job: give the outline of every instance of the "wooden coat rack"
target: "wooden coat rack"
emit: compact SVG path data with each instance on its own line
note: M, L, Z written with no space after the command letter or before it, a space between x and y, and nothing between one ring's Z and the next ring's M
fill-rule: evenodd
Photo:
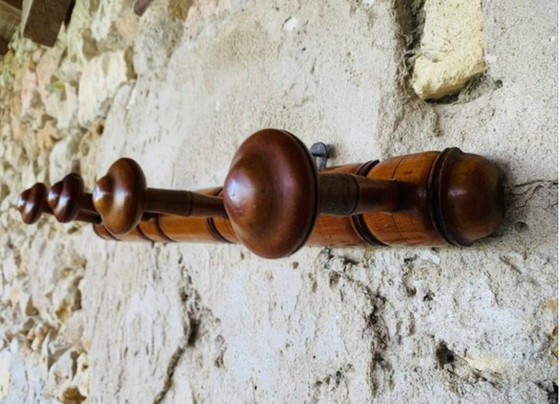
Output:
M144 172L136 162L126 158L116 161L96 184L91 195L85 192L83 182L77 174L71 174L48 189L40 182L20 195L17 206L26 224L37 222L42 212L54 215L59 222L78 220L92 223L96 234L105 240L166 242L210 242L241 243L257 255L267 258L279 258L289 256L305 245L340 246L441 246L445 245L466 246L494 232L502 222L505 214L503 190L503 174L497 165L478 155L465 153L456 148L412 154L378 161L332 167L318 171L311 153L297 137L283 130L265 129L250 136L240 147L234 157L223 187L195 192L147 188Z

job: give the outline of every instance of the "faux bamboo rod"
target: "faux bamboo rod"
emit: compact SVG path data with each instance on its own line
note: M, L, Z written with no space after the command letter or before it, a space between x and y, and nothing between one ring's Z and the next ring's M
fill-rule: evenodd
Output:
M405 155L378 161L340 166L317 171L312 156L300 140L286 131L266 129L254 134L243 143L235 155L223 187L199 192L148 189L142 169L131 159L122 159L113 164L107 174L98 181L91 197L84 193L82 181L71 175L52 187L48 206L44 203L45 187L37 185L21 195L18 207L26 224L36 221L41 212L55 213L59 221L67 221L88 213L95 218L94 232L107 240L169 242L240 242L256 254L266 258L288 257L304 245L343 246L373 245L438 246L444 245L467 246L495 231L504 218L503 175L497 165L478 155L465 153L456 148Z

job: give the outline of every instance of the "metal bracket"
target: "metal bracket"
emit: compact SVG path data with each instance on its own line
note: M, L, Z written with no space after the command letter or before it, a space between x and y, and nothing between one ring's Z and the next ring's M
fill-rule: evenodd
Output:
M327 145L321 142L317 142L312 145L310 149L311 154L315 158L316 164L318 170L324 170L326 167L327 161L329 157L329 149Z

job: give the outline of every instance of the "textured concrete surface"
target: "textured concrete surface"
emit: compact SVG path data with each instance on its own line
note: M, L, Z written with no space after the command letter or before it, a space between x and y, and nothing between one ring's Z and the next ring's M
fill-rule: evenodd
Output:
M557 395L557 53L556 14L546 2L483 3L485 75L453 98L439 103L426 103L414 93L411 83L422 3L384 1L303 3L285 0L268 3L245 0L201 2L155 0L140 19L132 14L132 2L77 2L75 17L54 50L41 49L16 37L0 71L1 133L0 237L2 242L0 393L6 402L283 402L555 402ZM309 144L320 140L336 147L333 165L454 146L497 160L508 176L506 224L494 235L470 248L306 248L286 260L266 261L235 245L117 244L96 239L89 227L61 224L43 218L37 226L25 227L14 208L18 193L38 180L52 182L77 165L90 185L120 156L134 157L144 167L151 186L195 189L222 183L236 147L251 133L263 127L286 128Z

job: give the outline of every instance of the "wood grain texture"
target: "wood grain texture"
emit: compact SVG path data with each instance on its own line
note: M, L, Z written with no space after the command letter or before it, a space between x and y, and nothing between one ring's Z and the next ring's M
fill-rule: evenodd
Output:
M402 203L398 212L376 212L363 214L363 219L368 229L378 240L387 245L418 245L437 246L447 244L441 238L433 226L431 221L429 204L430 200L427 189L430 172L434 162L439 152L426 152L387 159L374 167L368 174L368 178L397 180L401 182L402 196Z
M0 3L5 3L21 11L22 9L22 0L1 0Z
M55 217L59 222L66 223L75 220L81 213L85 213L89 217L95 219L95 223L101 223L101 218L95 210L93 206L92 197L92 193L86 193L83 180L81 176L75 173L71 173L66 176L60 181L54 184L50 189L48 195L48 203L52 210Z
M188 191L147 188L146 179L140 166L134 160L127 158L121 158L111 165L106 175L98 180L93 192L93 204L103 219L103 223L112 234L125 234L137 226L145 213L153 213L177 216L196 216L200 217L215 216L226 216L222 199L214 196L196 193Z
M160 215L158 218L158 224L159 228L165 236L171 240L178 242L198 242L205 243L226 242L230 241L223 236L219 230L215 227L214 221L227 222L227 225L231 227L228 219L217 217L184 217L168 215ZM215 196L219 196L222 190L221 186L213 188L196 191L196 193L202 195Z
M17 7L17 2L0 1L0 37L3 38L7 48L7 44L10 40L20 24L22 16L21 7Z
M267 258L277 258L291 255L304 244L329 246L378 245L438 246L448 244L465 246L492 233L503 221L505 209L503 198L503 174L497 166L480 156L461 152L457 148L413 154L391 158L380 163L372 162L335 167L318 173L306 148L296 137L286 132L268 129L258 132L243 143L234 159L223 190L217 188L206 193L199 193L201 200L223 194L225 207L231 218L196 218L171 215L158 215L140 224L136 231L153 241L222 242L241 242L257 255ZM110 177L106 189L120 181L135 184L134 180L116 180ZM201 211L215 209L203 207Z
M431 215L433 225L443 238L451 244L458 246L470 246L474 241L492 234L502 222L505 215L504 188L503 189L504 176L500 169L495 164L480 156L463 152L457 148L451 148L443 151L438 157L430 174L429 189L431 197Z
M328 246L332 247L343 246L351 246L368 245L364 238L358 232L353 224L351 217L339 216L319 215L316 221L315 226L306 244L313 246ZM319 172L321 174L335 174L339 173L358 174L364 166L369 167L375 164L374 162L368 162L366 163L350 164L326 168L326 169Z
M278 258L290 255L299 249L306 241L315 223L318 199L317 190L317 174L312 157L306 147L294 136L287 132L273 129L264 129L252 135L242 143L234 157L224 185L224 203L235 234L244 245L255 254L267 258Z
M505 205L503 201L503 173L495 164L480 156L463 153L457 147L440 152L426 152L391 158L380 163L369 172L368 177L379 179L390 179L398 181L402 184L402 204L397 212L365 213L362 217L369 231L381 242L388 245L435 246L450 244L461 246L467 246L495 231L502 222L505 215Z
M9 50L9 41L5 39L2 37L0 37L0 56L2 56L6 54Z
M159 217L157 216L148 220L144 220L139 222L137 228L145 237L154 242L167 242L174 241L167 237L160 227L159 221Z
M176 242L199 242L204 243L221 242L225 242L210 226L207 218L187 217L163 215L158 218L159 227L165 236Z
M63 22L65 19L66 15L72 4L72 0L23 0L22 7L22 30L24 37L31 39L38 44L50 47L54 46Z

